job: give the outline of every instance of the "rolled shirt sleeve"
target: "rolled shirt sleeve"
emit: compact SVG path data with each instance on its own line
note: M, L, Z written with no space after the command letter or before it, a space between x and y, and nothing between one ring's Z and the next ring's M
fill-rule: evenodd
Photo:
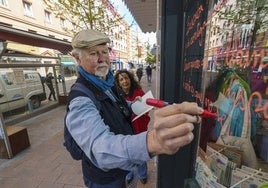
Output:
M146 142L147 132L145 132L135 135L122 135L120 134L116 135L110 131L109 126L105 124L97 109L95 105L91 99L87 97L81 96L82 97L77 97L72 100L69 106L69 111L66 118L66 125L69 131L74 139L84 152L94 165L100 168L105 171L110 169L119 168L126 170L131 170L135 166L151 159L149 155Z

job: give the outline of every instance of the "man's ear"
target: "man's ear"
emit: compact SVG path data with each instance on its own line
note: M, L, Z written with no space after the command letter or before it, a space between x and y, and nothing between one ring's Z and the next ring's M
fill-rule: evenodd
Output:
M72 55L75 59L78 64L80 64L80 62L79 55L77 53L73 53Z

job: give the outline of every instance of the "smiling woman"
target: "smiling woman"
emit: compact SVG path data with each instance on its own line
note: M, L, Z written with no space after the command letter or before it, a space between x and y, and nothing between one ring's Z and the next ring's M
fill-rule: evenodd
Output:
M142 115L136 112L133 107L140 98L145 94L140 85L131 72L125 69L117 71L117 72L115 76L115 81L118 86L123 90L125 94L125 98L129 101L133 102L132 105L132 111L137 114L133 114L131 118L132 120L133 125L135 134L138 134L147 131L150 118L148 112L148 111L152 109L153 108L150 108ZM143 163L142 165L138 166L138 176L140 180L143 184L147 183L147 163ZM132 181L133 177L133 172L131 172L126 176L126 180L128 184ZM140 107L138 111L143 110L143 105L138 106Z

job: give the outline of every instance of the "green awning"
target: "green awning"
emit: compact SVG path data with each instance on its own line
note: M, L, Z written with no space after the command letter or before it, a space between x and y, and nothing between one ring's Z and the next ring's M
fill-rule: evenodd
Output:
M268 57L266 56L262 58L264 59L262 60L265 64L266 63L268 62Z

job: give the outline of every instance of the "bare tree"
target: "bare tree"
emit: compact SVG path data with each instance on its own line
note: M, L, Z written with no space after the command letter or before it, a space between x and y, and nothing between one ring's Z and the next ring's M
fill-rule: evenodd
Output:
M114 10L113 5L107 0L42 0L46 5L48 10L52 12L57 18L61 18L68 21L74 26L71 30L66 28L66 32L73 33L79 30L89 28L87 29L92 29L104 32L107 34L110 34L111 29L115 27L119 26L123 18L117 14Z

